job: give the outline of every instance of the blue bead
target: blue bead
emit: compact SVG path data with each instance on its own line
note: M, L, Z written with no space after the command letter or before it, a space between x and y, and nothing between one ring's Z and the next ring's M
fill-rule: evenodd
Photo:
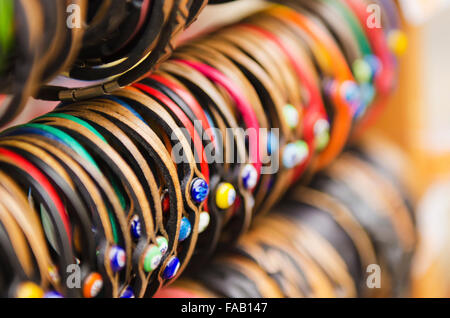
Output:
M44 298L64 298L61 294L55 291L50 291L45 293Z
M208 196L209 192L209 187L206 181L200 178L197 178L192 181L191 186L191 196L194 201L195 202L199 204L205 201Z
M267 191L271 190L275 184L275 178L271 178L268 183L267 186Z
M360 93L358 85L356 83L348 81L346 84L345 89L345 97L346 101L350 103L354 103L360 99Z
M163 278L167 280L171 279L171 278L175 277L180 267L180 262L178 258L174 256L170 259L165 268L163 274Z
M269 156L276 152L278 150L279 146L279 140L276 135L271 132L269 132L267 138L267 153Z
M370 84L364 84L360 86L361 90L361 94L362 100L361 106L357 111L355 115L356 118L358 118L365 114L365 110L366 111L368 106L372 103L375 97L376 93L375 88Z
M132 218L131 223L131 233L133 237L133 238L138 239L141 237L141 223L139 218L140 217L136 215Z
M245 188L245 189L249 190L254 189L257 184L258 179L258 175L256 170L253 165L248 164L243 168L242 175L242 181Z
M122 292L120 296L120 298L135 298L135 295L133 291L130 286L129 286L125 288Z
M374 75L376 76L380 71L382 67L382 64L379 58L376 56L372 54L368 55L367 54L364 58L365 60L370 66Z
M370 84L363 84L361 87L361 92L362 98L365 104L368 105L372 103L376 95L376 92L374 86Z
M283 155L283 164L286 168L290 169L294 167L297 163L298 159L297 148L292 142L292 144L288 144L285 149Z
M350 106L354 112L354 113L361 107L362 101L361 93L359 85L355 84L357 83L353 81L346 81L342 83L340 88L342 96L344 99Z
M188 218L184 217L183 218L181 221L179 237L179 242L183 241L188 238L191 233L192 227L190 222Z
M111 269L115 272L121 271L125 266L126 262L126 256L125 252L121 247L115 246L111 248L109 255L110 259Z
M283 155L283 164L285 168L289 169L293 168L301 163L306 159L309 154L309 150L307 144L303 141L296 141L298 142L288 144L285 148Z

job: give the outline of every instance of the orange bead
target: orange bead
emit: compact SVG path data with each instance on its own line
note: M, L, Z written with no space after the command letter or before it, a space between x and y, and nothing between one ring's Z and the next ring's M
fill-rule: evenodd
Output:
M97 273L91 273L86 279L84 283L83 290L83 296L86 298L92 298L97 296L100 292L103 286L103 280L101 275Z

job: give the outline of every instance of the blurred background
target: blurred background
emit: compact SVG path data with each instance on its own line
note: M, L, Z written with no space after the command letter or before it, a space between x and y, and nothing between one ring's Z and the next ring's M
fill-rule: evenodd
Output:
M450 82L447 78L450 74L450 10L449 1L411 1L405 0L401 2L404 11L405 27L409 40L409 48L401 63L401 73L397 90L379 123L368 134L383 134L401 148L411 160L410 181L416 202L418 223L420 233L419 244L414 267L414 297L450 297L450 116Z
M399 2L402 8L405 30L409 40L409 49L401 61L398 87L381 119L366 135L371 136L383 136L396 146L408 159L411 164L404 168L405 176L410 186L417 212L418 226L420 234L418 250L415 257L413 272L413 297L450 297L450 115L450 0L404 0ZM246 0L223 6L208 7L197 22L181 37L180 42L219 26L237 20L264 5L264 1ZM28 108L12 125L25 122L52 109L56 104L32 100L33 106ZM55 81L67 81L62 78Z

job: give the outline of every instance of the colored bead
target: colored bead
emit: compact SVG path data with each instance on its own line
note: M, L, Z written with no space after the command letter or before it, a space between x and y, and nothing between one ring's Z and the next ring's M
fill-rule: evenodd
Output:
M166 192L163 194L162 203L162 209L164 213L168 213L170 210L170 200L168 192Z
M207 228L209 226L210 220L210 216L208 212L202 212L199 217L199 233L203 233Z
M44 296L44 298L64 298L61 294L55 291L49 291L51 292L46 292Z
M283 111L284 118L286 122L291 129L296 129L299 124L300 118L300 116L298 110L292 105L289 104L284 106Z
M283 155L283 165L288 169L294 168L296 166L300 164L308 157L309 153L309 149L307 144L303 141L296 141L298 142L288 144L285 149Z
M394 30L389 33L388 38L388 44L391 51L393 53L398 57L400 57L404 55L408 47L408 39L406 35L403 31L399 30Z
M180 242L183 241L188 238L191 233L192 227L190 222L188 218L184 217L183 217L181 221L180 228L179 236L179 240Z
M167 253L168 249L168 241L165 237L161 236L158 236L156 239L156 241L158 245L160 251L162 255L165 255Z
M243 169L242 172L242 180L244 188L248 190L251 190L255 188L257 184L258 178L258 174L254 166L250 164L246 164Z
M325 93L329 95L333 94L333 93L336 89L337 85L338 87L338 83L337 81L333 79L325 78L323 81L323 88Z
M373 77L373 74L371 66L365 60L361 59L357 59L356 62L355 60L352 67L355 78L359 83L367 83L371 81Z
M58 269L54 266L49 266L48 271L50 278L54 284L59 284L60 280L59 273L58 274Z
M126 256L125 251L121 247L115 246L110 249L109 255L111 268L114 272L118 272L122 270L125 267L126 263Z
M309 148L307 143L306 142L302 140L299 140L295 142L296 146L302 151L303 156L308 156L309 152Z
M19 298L42 298L44 297L44 293L42 289L39 286L32 282L23 282L25 283L21 283L17 289L16 293L16 297Z
M269 132L267 138L267 153L269 156L276 152L278 150L279 146L279 140L276 135L271 132Z
M364 56L365 61L370 65L372 72L373 76L375 76L379 74L379 73L382 69L382 64L380 60L376 55L371 54Z
M375 89L373 85L367 84L362 84L360 88L361 92L362 102L362 107L359 108L355 115L358 118L364 115L367 108L373 101L375 97L376 93Z
M351 81L346 81L342 83L341 82L340 88L343 99L349 103L353 103L358 100L359 100L360 97L359 92L359 88L357 84L355 82Z
M205 201L209 193L209 187L205 180L204 180L200 178L197 178L192 181L191 188L191 196L194 201L199 204Z
M85 280L83 288L83 296L86 298L93 298L97 296L100 292L103 287L103 280L100 274L96 273L91 273Z
M145 254L144 261L144 271L148 273L154 271L160 264L162 258L162 254L159 247L153 244L151 244L147 249Z
M216 196L216 203L219 208L223 210L225 210L231 207L234 203L237 195L234 186L229 183L222 183L218 186Z
M121 298L135 298L135 295L131 287L129 286L128 286L121 292L120 297Z
M298 157L298 150L294 143L292 143L287 145L283 153L283 164L286 168L290 169L297 165Z
M163 278L167 280L168 280L176 276L180 267L180 262L178 258L174 256L170 259L165 268L163 274Z
M275 183L275 178L270 178L270 179L267 185L267 189L268 191L272 189Z
M321 119L316 122L314 126L315 142L316 149L317 151L321 151L326 148L330 140L330 125L327 119Z
M133 237L133 238L138 239L141 237L142 233L141 228L141 224L140 219L138 215L134 215L131 221L131 233Z
M350 105L354 112L360 107L361 102L361 98L359 86L354 82L352 81L346 81L340 84L340 92L343 99Z
M50 245L56 250L57 250L57 242L51 219L49 214L47 210L41 203L40 205L40 213L42 225L42 227Z

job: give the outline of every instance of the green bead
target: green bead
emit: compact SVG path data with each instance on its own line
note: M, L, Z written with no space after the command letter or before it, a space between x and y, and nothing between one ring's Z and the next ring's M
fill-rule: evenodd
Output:
M371 81L373 77L373 74L371 66L365 60L359 59L353 63L353 72L356 80L360 83L367 83Z
M169 244L168 240L164 237L160 236L159 235L156 239L158 246L162 255L165 255L168 250L168 244Z
M147 273L151 272L157 268L161 262L162 256L161 252L158 246L152 244L148 247L145 255L144 264L144 269Z
M328 145L330 140L330 136L329 133L324 133L316 137L316 147L319 152L325 149Z
M303 140L299 140L295 142L297 148L298 148L300 156L301 154L300 160L301 158L300 162L302 162L309 156L309 152L310 153L308 144L304 141Z
M328 121L324 119L317 121L314 128L315 134L315 142L316 150L320 152L321 151L325 149L328 145L330 140L330 125Z
M283 114L286 122L291 129L296 129L299 124L300 118L300 116L298 110L292 105L288 104L284 106L283 110Z
M291 169L300 164L304 162L307 158L309 154L309 148L307 143L301 140L288 144L284 149L282 161L283 161L283 166L288 169Z

